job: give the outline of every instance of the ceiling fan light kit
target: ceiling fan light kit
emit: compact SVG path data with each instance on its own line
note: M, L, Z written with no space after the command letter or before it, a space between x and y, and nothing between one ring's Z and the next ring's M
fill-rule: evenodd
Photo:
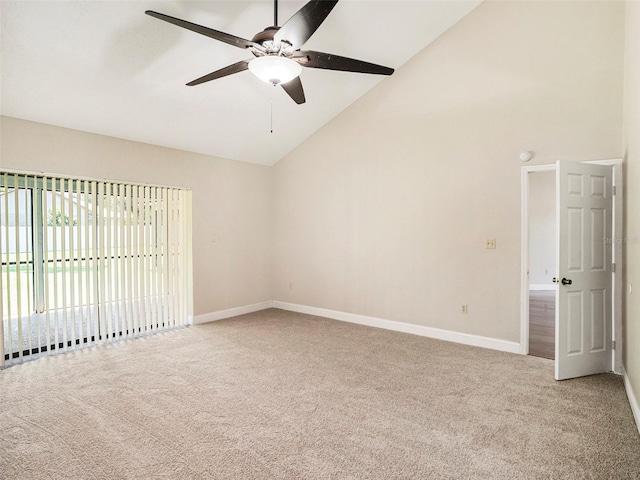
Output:
M288 83L301 74L302 68L300 64L286 57L269 55L256 58L250 61L248 65L249 70L258 78L263 81L275 85Z
M306 99L300 78L302 67L382 75L390 75L395 71L391 68L332 54L315 51L304 51L300 49L327 17L338 1L317 0L308 2L281 27L269 26L249 40L150 10L145 13L156 18L242 49L248 50L256 58L244 60L220 69L187 83L188 86L194 86L249 69L257 78L269 83L282 86L283 90L298 104L305 103ZM274 23L277 23L277 0L274 0Z

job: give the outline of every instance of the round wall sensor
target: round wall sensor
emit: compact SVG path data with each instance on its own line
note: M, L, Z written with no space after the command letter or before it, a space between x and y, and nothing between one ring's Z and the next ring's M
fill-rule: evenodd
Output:
M524 151L520 153L519 157L522 162L526 162L532 159L533 156L532 152L528 151Z

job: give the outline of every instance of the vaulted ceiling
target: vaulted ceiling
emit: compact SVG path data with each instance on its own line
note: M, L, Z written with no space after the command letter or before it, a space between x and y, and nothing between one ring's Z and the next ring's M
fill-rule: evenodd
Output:
M1 34L0 67L1 93L0 114L94 133L259 164L272 165L386 77L304 68L301 76L307 102L297 106L281 89L262 82L247 71L193 87L184 86L187 82L232 63L251 57L247 52L145 15L147 8L248 39L273 23L273 1L0 1ZM481 0L461 1L375 1L341 0L304 48L360 59L397 69L477 6ZM303 1L279 1L279 22L280 26L307 2Z

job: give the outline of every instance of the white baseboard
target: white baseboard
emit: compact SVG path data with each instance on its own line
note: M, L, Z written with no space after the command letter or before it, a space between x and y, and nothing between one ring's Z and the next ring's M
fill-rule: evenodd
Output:
M530 284L529 286L529 290L536 291L552 291L556 290L556 286L553 284Z
M272 301L267 301L250 305L212 312L196 316L193 319L193 325L201 324L233 317L250 313L270 308L274 305Z
M638 431L640 434L640 405L635 395L628 376L623 367L623 375L625 388L629 402L631 407Z
M458 343L513 353L520 353L520 343L469 334L412 324L382 319L355 314L277 301L273 301L273 308L278 308L295 312L319 316L336 320L406 333Z

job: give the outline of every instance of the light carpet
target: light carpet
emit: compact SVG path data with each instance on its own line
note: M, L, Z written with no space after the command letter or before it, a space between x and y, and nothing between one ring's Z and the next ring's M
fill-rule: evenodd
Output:
M640 440L620 377L608 374L555 383L552 361L482 349L273 309L240 317L31 361L0 371L0 479L408 479L640 479Z

